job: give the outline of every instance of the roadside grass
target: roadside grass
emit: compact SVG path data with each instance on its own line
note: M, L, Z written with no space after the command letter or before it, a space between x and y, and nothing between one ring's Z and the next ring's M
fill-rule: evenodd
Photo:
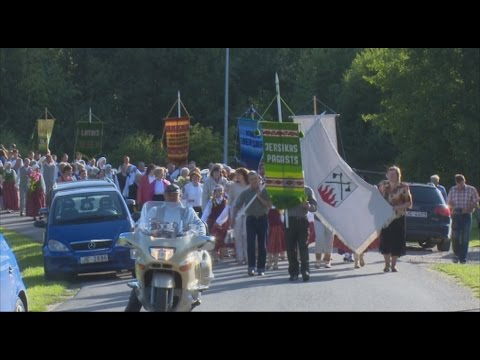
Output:
M474 224L472 226L471 239L469 243L469 246L472 247L480 247L480 238L478 224L476 220L477 219L473 219Z
M54 304L63 301L73 296L79 289L69 289L67 282L47 281L44 279L43 258L41 250L41 244L34 242L29 238L4 228L0 226L0 230L11 247L17 259L27 291L29 303L29 311L38 312L47 311L48 305Z
M480 266L477 262L476 264L437 264L433 266L433 268L454 277L460 281L464 285L472 289L476 297L480 299ZM469 243L469 248L476 247L480 247L480 242L479 229L476 220L472 226L471 239Z
M480 299L480 266L477 264L437 264L432 267L437 270L445 273L459 280L463 284L468 287L472 289L476 297Z

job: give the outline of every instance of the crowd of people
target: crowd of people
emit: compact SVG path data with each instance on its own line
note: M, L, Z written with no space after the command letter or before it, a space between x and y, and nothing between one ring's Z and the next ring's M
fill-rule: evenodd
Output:
M327 269L331 267L333 247L354 257L355 269L365 265L363 253L358 254L334 240L335 234L314 214L317 210L317 202L311 188L305 186L306 201L286 211L275 208L264 185L264 169L262 164L254 171L241 167L235 169L223 164L209 164L208 169L199 169L192 160L186 166L178 168L172 163L167 163L165 167L157 164L146 165L142 160L133 165L126 154L118 168L108 162L106 156L87 159L78 152L72 162L66 153L59 158L49 152L42 154L31 151L23 158L14 144L8 150L0 144L0 209L37 219L40 208L46 205L46 196L56 183L94 179L106 179L113 182L125 199L135 199L137 211L149 200L165 200L165 189L174 182L180 188L182 201L185 206L192 207L216 238L216 245L213 256L215 261L221 261L226 256L235 256L238 265L247 265L248 276L264 275L267 269L277 270L279 261L288 257L289 281L296 281L301 273L303 281L309 281L310 275L308 245L315 241L315 268L321 268L322 262ZM378 247L385 260L384 272L397 272L397 258L405 254L405 217L407 209L412 206L412 198L407 184L401 182L401 171L397 166L388 168L387 179L378 184L378 189L395 211L395 218L370 248ZM439 183L439 175L432 175L431 182L439 189L452 210L452 237L455 259L461 263L466 263L472 214L478 206L478 194L475 188L466 184L463 175L455 175L456 184L448 193ZM225 242L227 234L233 234L234 242Z

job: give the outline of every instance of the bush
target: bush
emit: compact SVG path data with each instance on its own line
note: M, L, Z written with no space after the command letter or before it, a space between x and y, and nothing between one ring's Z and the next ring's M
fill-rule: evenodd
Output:
M166 154L165 149L161 148L159 140L155 140L153 135L142 132L139 132L132 135L128 135L124 140L119 143L117 148L109 155L107 159L109 163L111 163L114 168L119 166L123 161L123 155L129 155L131 163L136 164L140 161L144 161L147 166L150 163L154 163L158 165L165 165Z
M223 152L223 146L222 139L219 134L214 132L210 127L203 127L197 123L190 129L190 135L189 160L194 160L199 167L206 167L211 162L222 162Z

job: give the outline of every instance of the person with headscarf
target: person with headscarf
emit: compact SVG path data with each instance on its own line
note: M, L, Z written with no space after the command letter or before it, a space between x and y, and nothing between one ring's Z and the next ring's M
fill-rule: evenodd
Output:
M19 168L17 176L18 181L19 193L19 198L20 202L19 206L20 212L20 216L23 216L25 211L27 197L28 195L29 175L31 171L30 158L26 157L23 161L23 166Z
M46 206L45 191L45 185L42 174L39 169L39 165L35 163L31 168L29 175L29 186L27 199L26 204L26 215L32 217L34 221L35 221L40 209L41 208Z
M15 170L12 169L12 163L8 161L5 165L4 175L3 190L4 206L6 210L10 213L14 211L19 211L19 200L17 180L17 176Z
M101 170L105 168L106 164L106 158L104 157L100 157L97 161L97 167Z

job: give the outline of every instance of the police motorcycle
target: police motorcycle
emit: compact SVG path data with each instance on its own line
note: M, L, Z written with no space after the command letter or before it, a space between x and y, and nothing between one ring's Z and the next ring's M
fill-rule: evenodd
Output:
M122 233L119 238L119 245L130 247L132 256L135 260L135 268L136 280L127 284L133 289L126 311L140 311L141 306L130 306L136 303L143 306L147 311L158 312L190 311L201 303L200 297L202 292L208 289L213 276L211 258L208 252L214 249L215 243L214 236L206 236L206 225L197 217L192 216L193 209L186 208L179 202L150 201L144 204L140 217L135 227L134 232Z

